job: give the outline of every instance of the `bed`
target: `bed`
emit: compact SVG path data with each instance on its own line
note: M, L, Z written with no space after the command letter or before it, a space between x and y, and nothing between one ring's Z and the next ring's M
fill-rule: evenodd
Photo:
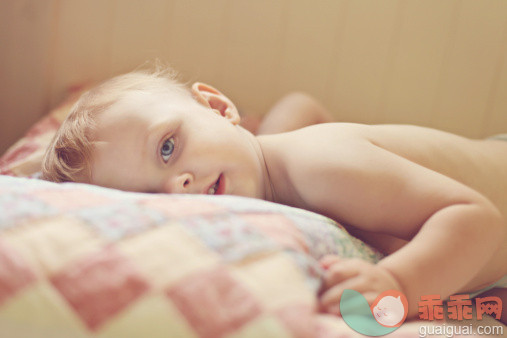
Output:
M0 337L332 337L361 337L339 317L318 313L316 303L323 271L318 263L319 257L331 253L346 257L357 257L373 262L382 258L382 254L347 233L343 227L328 218L306 211L259 200L230 196L174 195L132 193L83 184L70 183L58 184L39 180L37 175L45 147L76 99L85 88L73 91L66 101L46 115L0 158L0 305ZM408 321L389 336L396 337L420 337L422 327L443 327L452 323L421 321ZM482 321L456 323L462 326L500 325L489 316Z

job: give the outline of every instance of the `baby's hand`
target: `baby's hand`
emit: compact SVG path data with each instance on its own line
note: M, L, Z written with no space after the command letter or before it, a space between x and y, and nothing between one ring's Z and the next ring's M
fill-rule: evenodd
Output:
M319 306L321 311L337 315L340 315L339 305L342 294L345 289L352 289L362 294L366 299L370 306L379 294L385 291L394 289L403 292L400 286L390 272L380 266L355 258L342 258L332 255L328 255L323 257L320 261L321 266L325 269L324 282L320 292Z

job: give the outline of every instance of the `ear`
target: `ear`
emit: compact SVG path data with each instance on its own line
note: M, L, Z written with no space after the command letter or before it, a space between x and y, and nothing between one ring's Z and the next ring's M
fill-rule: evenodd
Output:
M225 118L235 125L239 124L240 120L239 112L235 106L232 101L219 91L213 87L203 83L197 82L192 85L191 90L192 94L197 101L206 107L210 108L218 114Z

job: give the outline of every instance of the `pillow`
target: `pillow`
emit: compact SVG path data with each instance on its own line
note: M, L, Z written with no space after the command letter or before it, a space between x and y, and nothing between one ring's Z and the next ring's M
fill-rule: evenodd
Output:
M336 336L338 331L353 333L340 318L316 313L316 296L321 284L321 269L317 260L325 254L332 253L347 257L358 257L374 262L382 258L380 254L345 231L341 226L327 218L313 213L260 200L231 196L142 194L121 191L83 184L70 183L58 184L34 179L0 176L0 315L0 337L84 337L88 336L115 337L135 336L158 337L297 337Z
M74 104L85 91L91 88L89 84L70 87L68 97L59 105L43 117L28 130L25 135L7 150L0 158L0 174L15 176L33 176L40 172L43 157L46 149L60 125L67 116Z

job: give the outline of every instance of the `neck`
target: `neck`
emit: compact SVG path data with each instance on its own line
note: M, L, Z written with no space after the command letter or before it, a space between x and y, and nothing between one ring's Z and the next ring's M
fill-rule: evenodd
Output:
M287 162L288 160L284 153L287 152L286 145L287 140L283 138L283 134L275 134L271 135L263 135L256 138L262 157L262 162L265 168L266 190L266 200L290 206L308 209L308 206L295 185L290 172L291 165Z
M276 197L274 186L271 178L270 171L268 164L266 160L265 153L262 144L257 137L248 131L240 127L242 131L248 135L246 135L256 154L259 160L260 168L262 175L261 183L263 188L262 195L259 197L265 200L273 202L277 202Z

